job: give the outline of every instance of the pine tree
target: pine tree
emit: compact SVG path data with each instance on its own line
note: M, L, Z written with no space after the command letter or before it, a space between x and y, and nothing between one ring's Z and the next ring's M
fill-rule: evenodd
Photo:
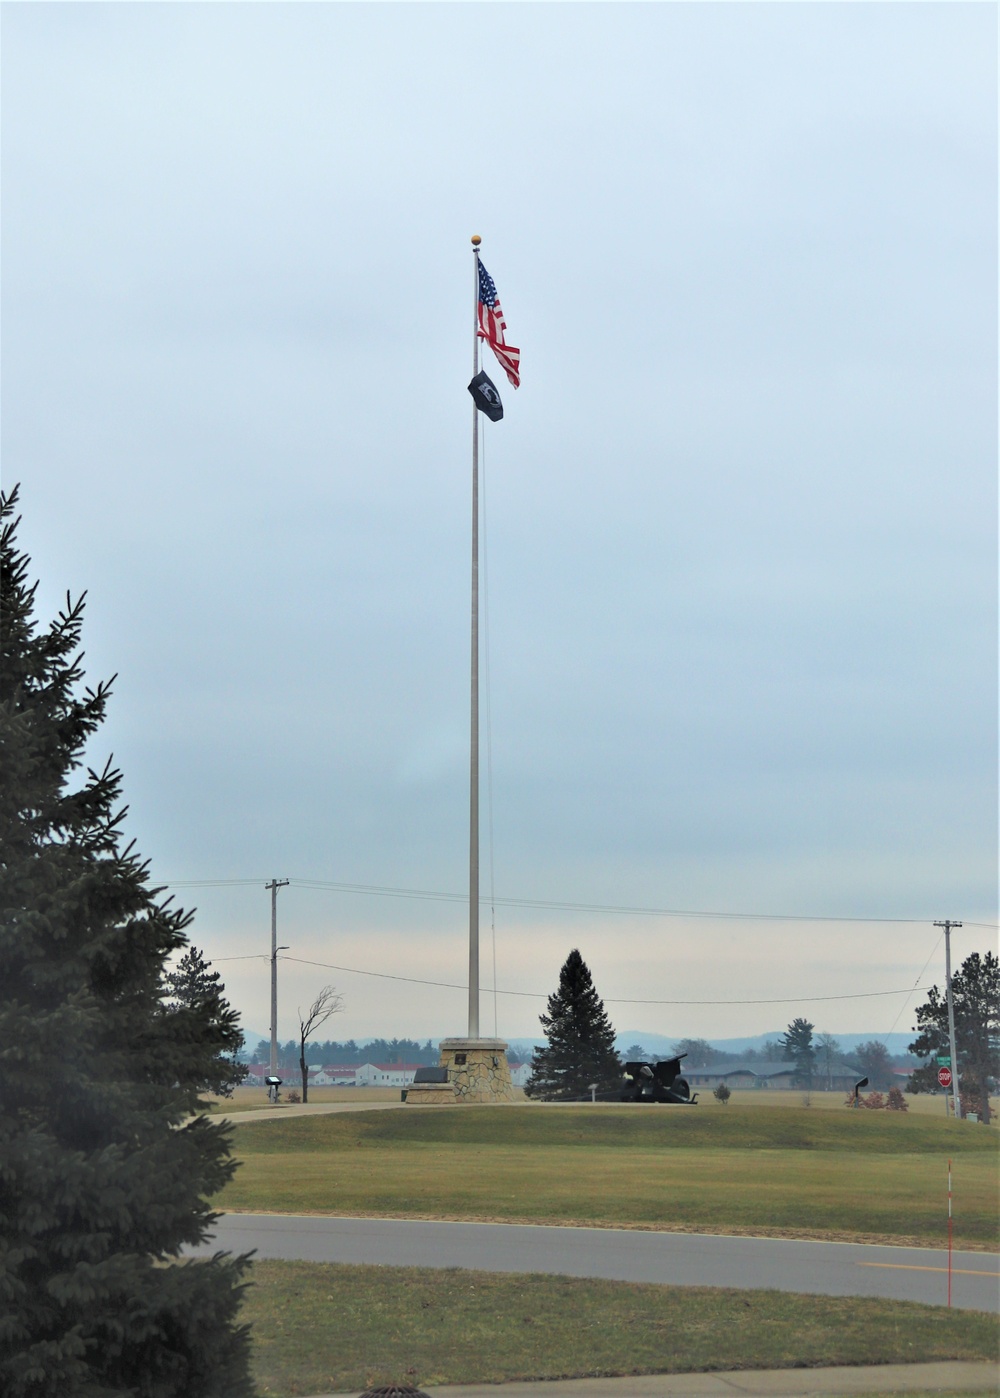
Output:
M212 970L197 947L191 945L173 969L164 976L164 987L169 1009L174 1012L174 1032L181 1032L182 1025L196 1035L208 1026L214 1036L222 1029L226 1042L226 1056L217 1058L212 1065L212 1076L201 1084L202 1090L230 1097L233 1091L246 1077L246 1068L238 1059L244 1045L244 1037L238 1023L238 1014L225 998L225 987L218 972Z
M803 1018L796 1018L788 1027L786 1034L779 1040L784 1060L794 1062L796 1067L796 1077L799 1083L807 1088L811 1088L815 1064L816 1051L813 1045L813 1031L815 1026Z
M991 1119L989 1099L990 1084L1000 1073L1000 960L991 950L983 956L972 952L952 978L952 987L957 1053L960 1092L977 1103L981 1120L988 1125ZM928 1000L916 1010L918 1038L909 1045L909 1052L921 1058L948 1054L950 1044L946 995L935 986L928 991ZM917 1093L938 1090L936 1065L932 1062L916 1070L911 1076L908 1089Z
M6 1398L111 1398L232 1398L250 1393L247 1332L235 1322L247 1259L222 1256L184 1266L170 1265L185 1245L204 1242L213 1216L206 1201L234 1172L228 1129L199 1114L199 1093L231 1050L233 1025L212 1001L184 1010L163 1001L166 960L185 946L189 915L159 900L145 865L121 837L120 774L110 765L80 773L83 749L104 718L110 686L81 689L82 596L41 631L33 618L35 588L28 583L29 560L15 548L17 490L0 498L0 746L4 768L0 793L0 1387Z
M621 1085L622 1065L615 1049L615 1032L594 986L590 972L579 951L573 949L560 971L559 989L548 999L547 1012L539 1018L549 1044L534 1051L531 1076L525 1088L526 1095L551 1100L568 1100L586 1097L592 1084L600 1091L610 1091Z

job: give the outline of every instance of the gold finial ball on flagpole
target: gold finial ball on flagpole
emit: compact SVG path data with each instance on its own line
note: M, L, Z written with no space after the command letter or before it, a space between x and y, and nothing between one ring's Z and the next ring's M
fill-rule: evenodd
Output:
M481 238L479 234L471 236L471 242L474 247L478 247L481 243Z

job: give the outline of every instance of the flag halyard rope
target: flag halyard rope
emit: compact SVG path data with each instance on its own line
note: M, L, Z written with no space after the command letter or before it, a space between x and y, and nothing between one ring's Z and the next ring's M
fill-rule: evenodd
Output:
M487 764L487 813L489 860L489 891L490 899L494 1024L494 1036L498 1038L498 1009L496 943L496 920L494 838L494 793L492 751L492 703L490 625L489 565L487 510L487 481L485 439L485 432L481 438L480 458L481 472L483 634L483 647Z

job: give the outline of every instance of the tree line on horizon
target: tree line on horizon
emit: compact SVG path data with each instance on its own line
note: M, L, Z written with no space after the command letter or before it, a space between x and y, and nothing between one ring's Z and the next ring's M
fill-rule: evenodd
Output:
M367 1062L433 1064L438 1063L438 1051L429 1038L423 1043L407 1038L375 1038L359 1044L352 1039L347 1041L316 1040L308 1041L305 1046L307 1061L311 1064L346 1066L359 1066ZM297 1039L278 1044L278 1067L288 1070L299 1067L300 1044ZM250 1061L267 1064L270 1059L270 1040L260 1039Z
M438 1047L430 1038L422 1042L404 1037L378 1037L361 1041L311 1040L305 1045L308 1063L349 1067L362 1065L367 1062L437 1064ZM820 1034L810 1041L815 1051L815 1069L813 1075L818 1081L827 1075L827 1070L845 1067L871 1077L873 1085L881 1086L882 1078L891 1078L893 1068L917 1068L920 1062L911 1055L892 1054L883 1041L872 1039L846 1051L832 1034ZM709 1068L725 1062L753 1064L763 1062L788 1061L782 1037L729 1054L704 1038L684 1038L673 1042L666 1057L685 1056L689 1068ZM300 1045L297 1039L278 1043L277 1057L279 1069L290 1070L299 1066ZM637 1042L620 1051L620 1061L656 1061L658 1055ZM270 1042L260 1038L251 1055L243 1049L238 1056L243 1061L266 1065L270 1058ZM507 1058L512 1063L531 1061L531 1053L508 1049Z

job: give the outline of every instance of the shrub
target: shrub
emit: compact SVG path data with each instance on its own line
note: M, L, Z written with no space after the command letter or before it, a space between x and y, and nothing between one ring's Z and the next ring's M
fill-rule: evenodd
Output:
M725 1082L720 1082L714 1090L713 1095L722 1105L726 1105L731 1095L731 1090Z
M301 1103L301 1094L292 1088L287 1094L287 1099L288 1103L292 1104Z
M889 1091L886 1106L887 1110L906 1112L909 1108L903 1092L898 1086L893 1086Z
M970 1114L976 1114L981 1122L984 1122L983 1100L981 1096L975 1089L969 1090L962 1088L959 1093L963 1118L968 1118Z
M882 1093L877 1091L873 1091L866 1097L861 1099L861 1104L866 1108L874 1110L884 1109L886 1105L885 1099Z

